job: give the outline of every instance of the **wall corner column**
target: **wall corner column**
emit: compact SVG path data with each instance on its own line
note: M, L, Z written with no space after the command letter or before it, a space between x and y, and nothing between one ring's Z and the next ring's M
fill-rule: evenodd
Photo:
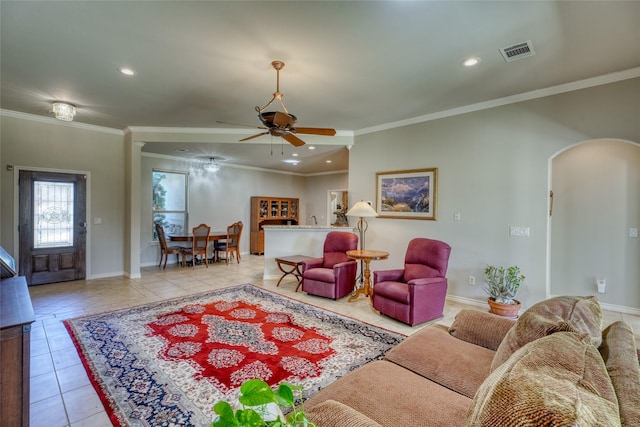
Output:
M128 133L125 138L125 207L125 275L133 279L141 277L140 266L140 259L141 211L141 179L142 159L141 152L144 142L134 141L132 133Z

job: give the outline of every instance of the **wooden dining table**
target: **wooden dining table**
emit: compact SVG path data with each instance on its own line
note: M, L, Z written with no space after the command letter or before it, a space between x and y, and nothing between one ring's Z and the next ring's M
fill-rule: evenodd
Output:
M170 241L179 242L191 242L193 239L193 234L190 233L186 234L169 234L168 236ZM211 231L209 235L209 241L215 243L221 240L227 240L227 234L226 230L222 231ZM213 262L217 261L215 257L216 253L214 249L213 256Z

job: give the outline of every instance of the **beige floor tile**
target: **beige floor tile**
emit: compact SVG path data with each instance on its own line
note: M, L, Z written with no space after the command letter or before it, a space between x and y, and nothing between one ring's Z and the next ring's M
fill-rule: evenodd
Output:
M65 393L91 384L85 370L83 364L76 364L65 368L56 369L56 372L61 392Z
M49 373L54 371L54 367L50 352L42 355L32 356L30 359L30 375L32 378L41 375Z
M50 353L50 349L46 337L38 339L33 339L32 335L30 342L31 346L30 351L31 357Z
M70 423L74 423L105 411L104 408L92 385L86 385L86 386L74 389L62 395Z
M55 370L66 368L75 365L81 364L81 360L75 348L71 349L65 349L51 352L53 362Z
M58 383L58 378L53 370L47 373L40 375L31 378L30 385L30 400L31 404L50 398L54 396L60 395L60 391Z
M112 427L113 425L108 416L105 412L100 412L89 417L72 423L70 427Z
M43 426L50 427L65 427L69 425L64 404L61 395L57 395L50 398L36 402L30 404L30 426L37 427Z

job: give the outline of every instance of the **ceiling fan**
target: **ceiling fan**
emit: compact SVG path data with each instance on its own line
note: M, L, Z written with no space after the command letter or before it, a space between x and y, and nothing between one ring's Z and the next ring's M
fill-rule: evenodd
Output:
M304 141L296 136L296 134L310 134L328 136L334 136L336 133L335 129L325 128L295 127L297 119L295 115L289 113L283 101L283 95L279 90L279 72L286 64L281 61L273 61L271 64L277 73L277 81L276 92L273 93L273 98L262 108L256 106L255 109L258 113L258 117L260 121L264 126L258 129L266 129L266 131L240 140L245 141L265 135L269 134L277 137L281 137L293 145L297 147L304 145ZM277 99L280 103L285 111L264 111ZM217 123L225 123L219 121Z

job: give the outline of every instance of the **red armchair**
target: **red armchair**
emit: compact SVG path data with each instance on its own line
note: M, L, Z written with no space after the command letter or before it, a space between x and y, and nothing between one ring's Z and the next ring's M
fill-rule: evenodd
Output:
M357 249L358 237L355 233L332 231L327 234L324 245L322 258L311 258L302 262L302 289L307 293L334 299L340 299L354 290L357 268L357 262L347 257L346 251Z
M442 316L443 312L447 289L447 283L446 274L451 247L445 242L423 238L415 238L409 242L405 258L405 269L374 271L374 290L373 305L376 310L395 319L413 326Z

